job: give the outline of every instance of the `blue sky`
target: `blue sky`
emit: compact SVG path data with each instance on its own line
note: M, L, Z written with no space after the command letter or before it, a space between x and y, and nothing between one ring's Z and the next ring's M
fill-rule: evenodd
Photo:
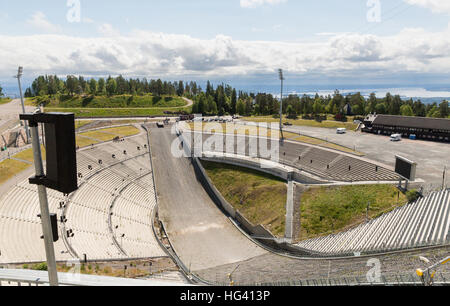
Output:
M0 38L3 42L0 46L0 84L9 83L11 75L18 65L23 65L30 76L47 73L65 74L82 74L93 77L110 74L167 78L231 80L237 79L264 83L278 67L285 69L291 80L306 83L342 83L387 84L391 83L419 85L423 84L444 83L450 80L450 0L330 0L314 1L292 0L188 0L144 1L69 0L80 5L80 22L69 22L66 15L70 9L66 0L14 1L0 0ZM380 7L379 22L371 22L367 15Z
M96 26L106 23L111 24L125 35L134 29L138 29L176 34L185 34L204 39L212 38L219 34L228 35L235 39L254 40L294 41L317 38L317 33L345 32L363 32L380 35L389 35L407 27L421 27L430 31L440 30L448 25L449 19L448 14L433 14L431 10L409 4L402 0L381 0L382 23L378 24L368 23L366 16L368 8L366 0L326 0L316 1L292 0L276 5L263 5L253 8L242 8L239 0L176 0L154 1L131 0L125 1L89 0L81 0L81 19L90 19L88 23L69 23L66 19L68 8L65 1L55 0L26 1L22 0L12 1L0 0L1 34L18 35L43 34L43 30L26 23L36 11L43 12L50 23L61 26L66 34L80 36L91 36L96 33Z

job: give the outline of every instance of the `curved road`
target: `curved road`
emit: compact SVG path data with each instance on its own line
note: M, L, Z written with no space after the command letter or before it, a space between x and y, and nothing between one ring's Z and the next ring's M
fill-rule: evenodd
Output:
M365 281L367 273L374 267L368 264L369 257L360 257L341 259L300 259L283 256L266 251L242 234L225 216L213 202L196 178L193 167L189 159L172 157L171 146L176 136L171 134L170 128L160 129L150 128L150 140L159 201L159 216L165 225L169 237L176 253L190 270L207 281L220 284L229 284L228 274L233 272L233 279L237 285L250 285L258 283L291 282L300 280L321 279L341 279L345 277L353 280L356 276ZM450 246L427 250L419 250L394 254L373 256L380 262L381 275L388 281L396 281L398 272L413 276L416 268L425 268L418 258L419 254L425 256L434 262L447 256L450 251ZM450 269L446 267L442 271L448 280Z
M159 200L159 216L165 225L169 237L177 254L186 266L193 271L239 262L257 256L268 253L254 244L251 240L247 239L216 206L196 178L193 167L189 159L173 157L170 151L171 146L175 136L170 134L170 129L151 129L150 139L153 156L153 161Z

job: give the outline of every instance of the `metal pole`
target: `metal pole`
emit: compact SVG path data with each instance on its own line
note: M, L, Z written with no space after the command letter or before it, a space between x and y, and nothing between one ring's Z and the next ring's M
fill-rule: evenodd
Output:
M282 126L282 121L283 99L283 82L284 78L282 76L281 78L281 90L280 107L280 125L281 139L283 142L284 138Z
M369 201L368 203L366 213L366 222L367 222L371 221L369 219L369 212L371 203Z
M445 165L443 173L443 177L442 190L445 190L446 186L445 187L446 173L446 167Z
M47 262L50 286L58 286L58 280L54 248L49 209L47 197L46 187L42 185L38 185L38 190L40 205L41 219ZM44 176L44 171L41 153L40 141L39 140L38 124L34 122L30 123L32 136L32 144L36 177L40 177Z
M280 119L280 128L281 138L281 142L283 142L284 138L282 126L283 100L283 83L284 79L283 70L281 69L279 69L279 76L281 83L281 88L280 105L280 115L279 113Z
M21 74L22 71L20 66L19 71L17 76L19 88L21 101L22 109L24 115L25 113L25 109L23 95L21 85L21 81L20 79L22 75ZM28 127L28 123L29 122L25 121L25 127L27 139L27 145L30 141L30 131Z

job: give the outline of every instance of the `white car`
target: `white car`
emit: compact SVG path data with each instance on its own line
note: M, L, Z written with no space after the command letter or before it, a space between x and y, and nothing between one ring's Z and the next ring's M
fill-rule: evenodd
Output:
M347 129L345 128L338 128L337 130L337 134L345 134L347 131Z
M398 142L396 141L401 141L402 139L402 135L400 134L393 134L392 136L391 134L390 140L393 141Z

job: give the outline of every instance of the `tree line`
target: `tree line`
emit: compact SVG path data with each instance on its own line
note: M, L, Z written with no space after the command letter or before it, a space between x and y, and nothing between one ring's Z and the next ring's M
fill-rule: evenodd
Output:
M160 80L162 79L148 81L146 78L140 79L126 79L122 76L95 79L95 78L88 79L82 76L78 76L68 75L65 80L55 75L38 76L32 83L31 87L27 88L25 92L25 97L31 97L52 95L97 95L101 96L128 95L137 95L152 94L157 96L168 95L174 96L193 95L195 96L201 89L196 82L192 82L184 83L183 81L169 82Z
M30 97L62 94L71 95L137 95L152 94L156 96L167 95L176 96L185 96L194 100L192 113L200 113L204 115L231 115L238 114L244 116L275 116L279 114L280 100L271 94L263 93L249 93L237 90L230 85L222 84L215 86L208 80L204 91L196 82L170 81L139 79L126 79L121 76L95 79L69 75L64 81L56 76L38 76L30 87L26 89L25 96ZM425 104L419 100L414 101L413 99L404 100L398 95L387 93L385 97L377 97L373 92L367 99L360 93L344 95L337 90L331 95L321 95L309 96L289 95L283 99L283 113L292 118L302 115L320 115L327 114L337 116L344 116L350 112L354 115L359 116L376 113L381 114L441 118L448 118L450 113L448 100L440 103Z
M408 99L404 100L398 95L392 95L388 92L385 97L379 98L373 92L367 99L359 93L351 94L344 96L337 89L333 95L323 96L316 94L315 98L305 95L301 97L295 95L291 95L283 100L283 108L285 113L293 115L298 114L312 114L317 115L322 114L341 115L345 116L348 110L352 115L363 116L374 113L379 114L409 116L443 118L447 118L450 113L448 101L443 101L439 104L435 102L431 104L426 104L419 100Z
M344 117L349 113L358 116L365 116L369 114L381 114L424 117L447 118L450 114L449 104L447 100L439 103L426 104L418 100L414 101L413 99L404 100L398 95L392 95L388 92L384 98L377 98L374 92L367 99L359 93L354 94L342 95L337 89L333 95L321 96L317 94L313 97L306 95L301 96L295 95L290 95L283 99L283 114L287 115L292 118L302 115L320 115L327 114ZM201 113L205 115L213 115L236 114L244 116L277 116L279 113L280 101L271 94L263 93L256 94L239 91L227 85L219 84L215 90L208 80L206 91L201 93L195 97L195 102L193 108L193 113Z

